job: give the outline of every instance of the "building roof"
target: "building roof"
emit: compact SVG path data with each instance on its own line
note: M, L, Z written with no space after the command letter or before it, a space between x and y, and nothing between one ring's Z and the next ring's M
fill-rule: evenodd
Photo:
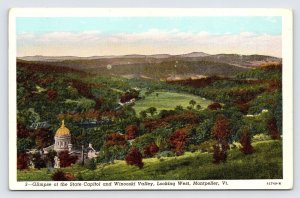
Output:
M64 121L65 120L62 120L62 124L60 128L57 130L55 135L56 137L65 136L69 136L70 135L70 131L66 126L65 128Z

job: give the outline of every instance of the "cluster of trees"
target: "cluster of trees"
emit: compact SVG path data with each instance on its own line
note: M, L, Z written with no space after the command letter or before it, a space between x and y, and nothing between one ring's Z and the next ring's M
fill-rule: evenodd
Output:
M60 166L62 167L66 167L71 166L71 165L76 163L78 159L78 157L73 155L70 155L68 151L64 151L57 153L55 151L51 151L45 155L40 153L41 152L27 152L19 153L17 156L17 168L21 170L26 169L27 169L31 166L37 169L39 169L49 167L53 167L55 162L54 161L54 157L57 156L60 160Z
M138 99L139 97L139 95L140 91L135 89L131 89L127 91L120 96L120 102L123 103L130 101L132 99Z

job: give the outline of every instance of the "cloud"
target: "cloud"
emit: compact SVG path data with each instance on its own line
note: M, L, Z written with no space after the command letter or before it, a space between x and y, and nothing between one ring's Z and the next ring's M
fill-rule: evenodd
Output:
M78 56L109 55L114 54L116 55L134 53L141 53L141 49L145 54L166 53L174 54L187 53L194 51L201 51L214 54L219 53L259 54L271 55L281 57L281 35L258 34L250 32L242 32L238 34L212 34L208 32L181 32L176 29L166 30L151 29L144 32L105 34L97 31L77 32L55 32L40 34L24 33L17 35L17 44L18 56L31 55L37 55L29 53L38 53L44 55L73 55ZM59 48L64 49L64 51L58 50Z

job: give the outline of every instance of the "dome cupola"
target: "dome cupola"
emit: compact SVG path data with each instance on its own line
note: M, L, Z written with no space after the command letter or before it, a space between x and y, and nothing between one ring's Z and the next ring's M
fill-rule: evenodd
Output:
M70 136L70 131L66 126L65 128L64 120L62 120L62 124L60 128L58 129L57 130L55 135L56 137L65 136Z

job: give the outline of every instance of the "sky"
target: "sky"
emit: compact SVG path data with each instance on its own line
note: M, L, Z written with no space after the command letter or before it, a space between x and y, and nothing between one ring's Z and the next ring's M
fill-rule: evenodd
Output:
M211 54L227 53L246 54L260 54L281 57L281 46L282 24L281 17L264 17L260 16L250 17L246 16L232 17L229 16L217 17L189 16L191 17L99 17L95 18L85 17L50 17L46 18L36 17L24 17L16 19L17 43L17 57L26 56L40 55L49 56L94 56L115 55L138 54L180 54L194 52L203 52Z

